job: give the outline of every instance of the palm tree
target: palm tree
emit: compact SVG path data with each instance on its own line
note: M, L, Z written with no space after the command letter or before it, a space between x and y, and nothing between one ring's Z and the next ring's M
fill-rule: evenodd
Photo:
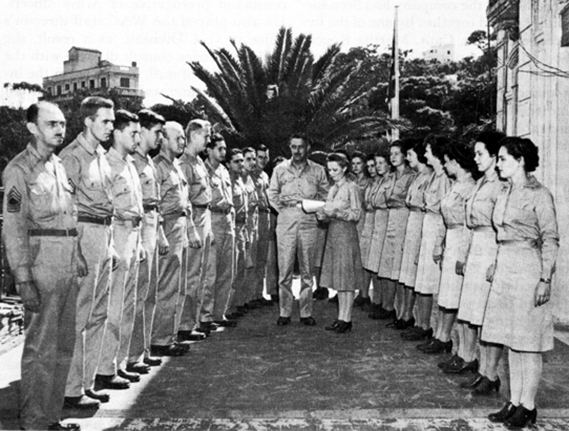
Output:
M188 63L196 77L206 85L206 92L192 87L209 106L208 111L216 113L212 119L226 129L233 144L240 146L264 144L278 154L282 154L288 143L288 137L294 132L305 132L316 147L328 149L337 148L349 142L381 135L393 125L383 112L374 111L368 107L367 96L373 86L356 78L359 70L359 64L341 64L335 61L340 51L340 45L334 43L316 62L311 52L311 36L302 34L294 39L291 29L280 28L273 52L263 60L250 48L242 43L240 47L231 39L231 44L235 51L234 55L226 49L212 50L205 43L201 43L215 62L218 72L209 72L198 61Z

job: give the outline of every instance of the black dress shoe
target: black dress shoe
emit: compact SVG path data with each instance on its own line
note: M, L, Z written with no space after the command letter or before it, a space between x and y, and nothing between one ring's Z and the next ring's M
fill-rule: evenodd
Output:
M513 415L518 408L511 403L512 402L508 402L500 411L493 413L489 414L488 417L489 420L494 423L503 423Z
M222 327L227 327L232 328L237 326L237 321L233 320L225 319L224 320L216 321L214 321L214 323Z
M474 361L467 362L463 360L459 363L452 364L447 367L443 368L443 372L446 374L462 374L467 372L476 373L478 370L479 364L477 359L472 360Z
M135 372L131 372L123 369L119 369L117 375L118 373L118 376L131 382L134 383L140 382L141 378L139 373Z
M314 318L311 316L307 317L301 317L300 320L301 323L307 326L316 326L316 322Z
M331 325L325 327L325 330L329 331L333 331L334 330L338 327L340 322L339 320L335 320Z
M319 287L313 293L313 299L320 300L324 300L328 298L329 296L329 292L327 288Z
M438 363L437 362L437 367L443 370L447 368L447 367L454 366L455 363L463 363L464 361L463 359L456 354L449 359L444 360Z
M135 363L127 363L126 367L126 371L128 372L142 374L148 374L150 370L150 366L142 362L139 362Z
M156 345L151 345L151 351L153 355L158 356L164 356L179 357L185 355L186 349L178 345L174 344L164 346Z
M471 390L475 388L482 382L483 378L482 374L477 373L474 377L460 384L459 387L465 389L471 389Z
M291 323L291 319L290 317L286 317L280 316L277 321L276 324L279 326L285 326L290 324Z
M386 323L386 328L395 329L395 328L401 319L396 319L391 322L387 324Z
M371 303L371 301L369 297L365 297L357 295L359 296L355 298L354 303L353 302L354 307L362 307L366 305Z
M537 417L537 409L529 410L520 404L515 411L509 418L505 419L505 423L508 429L521 429L527 427L530 423L535 425Z
M365 312L372 313L374 312L382 309L382 304L378 304L371 302L368 304L366 304L362 306L362 310Z
M409 328L412 328L415 324L415 320L416 319L412 318L408 320L399 319L396 324L394 328L394 329L399 330L405 330Z
M396 313L395 309L391 310L387 310L383 308L380 309L369 314L369 317L374 320L380 320L395 319L396 317Z
M179 331L178 334L178 341L203 341L207 338L206 334L200 332L188 331Z
M103 375L97 374L95 378L95 386L102 389L121 390L127 389L131 386L129 380L120 377L116 375Z
M107 392L103 391L97 391L90 389L85 391L85 395L90 398L100 401L102 403L106 403L110 401L110 396Z
M271 296L270 294L272 302L275 303L279 303L279 295L277 294L272 294Z
M192 331L193 333L197 332L198 333L205 334L203 335L208 336L211 334L211 330L207 328L203 327L200 325Z
M155 366L159 366L162 364L162 360L160 358L154 357L145 357L143 361L146 364L151 367Z
M57 422L52 424L48 425L47 430L52 431L80 431L81 429L80 425L76 423L65 423Z
M430 354L439 354L444 352L449 353L452 351L452 341L443 342L435 338L433 342L421 349L420 349L423 353Z
M101 403L99 400L91 398L86 395L83 395L75 397L64 397L64 407L66 408L84 410L95 410L99 408Z
M416 330L402 333L401 335L404 340L411 341L418 341L432 338L433 332L431 327L427 330L424 329L419 327L414 327L418 329Z
M484 375L481 381L470 393L474 396L488 396L494 392L498 393L501 385L501 382L498 376L494 382Z
M336 327L334 331L337 333L345 333L352 330L352 322L340 321L338 326Z

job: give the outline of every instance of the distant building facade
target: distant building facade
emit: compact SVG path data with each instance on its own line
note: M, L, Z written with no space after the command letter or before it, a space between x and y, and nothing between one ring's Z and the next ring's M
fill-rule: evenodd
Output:
M453 44L446 44L442 45L433 46L428 50L423 52L423 58L426 60L436 60L441 63L449 62L454 61L455 49Z
M497 128L512 136L528 137L539 147L540 165L535 175L553 194L556 205L561 241L554 279L552 300L557 320L569 324L569 237L569 226L565 218L569 211L569 171L567 167L569 160L569 122L567 118L569 95L569 0L490 0L487 10L489 24L497 35L498 62L497 73Z
M93 94L99 92L103 94L110 89L117 90L122 97L144 97L144 92L139 89L139 69L135 61L129 66L123 66L115 65L106 60L101 60L101 52L97 50L76 47L72 47L69 51L69 58L64 63L64 73L43 78L43 87L51 96L51 100L58 102L70 100L75 92L81 89L87 89Z

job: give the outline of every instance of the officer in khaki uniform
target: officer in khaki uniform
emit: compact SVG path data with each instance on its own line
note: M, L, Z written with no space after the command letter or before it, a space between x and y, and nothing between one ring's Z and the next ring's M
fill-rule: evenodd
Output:
M290 147L292 154L292 158L278 165L273 172L268 193L270 203L279 213L276 230L278 242L280 316L276 323L280 326L288 325L291 320L293 299L292 286L292 280L295 258L298 258L301 275L300 306L300 317L303 324L310 326L317 324L311 316L312 312L312 291L314 271L314 260L317 230L317 222L314 214L305 214L298 204L304 199L318 200L322 201L326 200L329 186L325 171L323 167L307 159L310 146L306 136L299 134L294 134L290 140Z
M77 210L71 187L60 159L53 153L63 142L66 124L64 116L57 106L47 102L40 102L30 106L27 112L27 127L34 137L33 141L7 165L3 177L6 193L3 205L4 225L2 233L8 261L25 308L25 338L22 358L21 377L21 410L20 415L22 429L79 430L78 424L62 424L59 420L64 399L65 385L73 353L75 334L75 318L77 295L77 276L84 277L87 271L86 263L81 254L77 238Z
M184 347L176 344L180 317L177 312L179 303L183 303L185 295L186 282L185 271L185 251L188 245L186 217L190 210L189 206L187 181L179 166L179 162L177 158L183 154L186 143L183 127L178 122L167 122L163 129L163 139L160 152L154 159L160 192L159 209L163 219L163 228L169 246L168 253L159 256L158 290L154 323L152 328L151 349L153 355L164 356L182 356L185 351Z
M138 263L139 259L144 258L143 250L140 241L140 226L143 213L141 184L132 157L136 148L140 142L140 126L138 116L124 110L117 110L116 115L112 146L106 154L111 170L111 189L114 205L114 215L112 223L115 247L117 255L117 267L113 274L110 292L109 309L103 349L96 376L96 385L106 389L127 389L130 382L140 381L140 374L126 371L125 364L134 324Z
M206 167L199 155L205 149L211 134L211 126L209 122L202 120L193 120L188 123L185 131L188 142L185 152L180 158L180 166L188 182L189 196L192 212L188 217L188 227L189 247L187 259L187 278L186 295L181 314L181 321L178 334L184 339L192 335L194 331L208 335L213 328L212 326L201 327L199 323L199 315L204 294L205 280L215 270L209 257L213 236L211 225L211 213L210 208L212 195Z
M210 273L206 280L204 299L200 313L200 324L208 326L212 321L216 324L227 327L236 327L236 320L227 319L225 315L234 275L234 254L235 236L233 202L231 180L228 170L221 163L225 161L226 153L226 145L221 135L215 133L207 146L208 156L205 162L212 190L212 201L211 205L212 219L212 228L215 239L210 255L210 259L215 270Z
M245 301L245 296L247 292L245 274L247 255L247 244L249 240L247 227L248 209L248 196L243 182L244 162L243 152L239 149L232 149L229 154L229 169L232 186L232 192L233 204L235 215L235 252L234 259L235 271L228 306L229 313L225 315L232 319L243 316L247 310L241 306Z
M75 192L78 208L78 230L79 240L88 268L88 275L79 280L79 286L76 315L75 345L72 363L66 386L66 405L75 408L97 408L101 402L109 402L109 393L95 390L94 385L96 370L103 345L103 336L108 312L110 279L113 253L111 222L113 211L112 197L110 191L110 168L101 144L109 139L113 130L114 114L112 101L98 97L88 97L81 103L80 114L84 121L84 129L73 142L61 151L60 157L67 173L70 185Z
M260 305L272 305L272 301L266 300L263 296L269 251L270 235L275 233L271 231L271 212L270 205L268 201L267 190L269 186L269 177L263 170L268 161L269 155L269 150L264 146L260 146L256 152L256 165L251 168L249 172L256 189L258 214L257 225L257 242L256 253L253 259L255 264L252 283L253 291L253 301Z
M155 167L153 161L147 153L158 148L162 135L162 129L165 122L164 118L150 110L145 109L138 112L141 128L141 141L133 153L134 164L139 175L142 189L144 212L141 227L141 241L145 257L139 264L134 327L127 362L126 371L144 374L149 373L149 366L161 365L162 360L150 357L152 322L155 311L157 290L158 254L156 250L158 245L160 255L168 252L168 245L164 233L159 208L160 191Z

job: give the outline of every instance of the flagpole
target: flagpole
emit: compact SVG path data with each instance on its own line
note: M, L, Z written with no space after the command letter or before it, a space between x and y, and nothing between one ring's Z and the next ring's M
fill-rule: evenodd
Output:
M398 32L398 6L395 6L394 30L393 39L393 47L392 51L393 55L394 73L394 79L395 83L394 88L394 96L391 102L391 118L395 120L399 120L399 65ZM399 129L394 128L391 135L392 141L399 139Z

